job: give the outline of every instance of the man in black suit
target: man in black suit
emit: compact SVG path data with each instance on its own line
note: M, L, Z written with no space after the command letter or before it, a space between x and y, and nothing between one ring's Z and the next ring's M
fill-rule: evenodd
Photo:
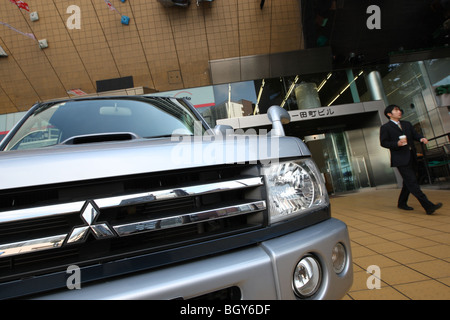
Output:
M403 113L401 109L395 105L389 105L384 112L385 115L390 121L380 127L380 142L381 146L390 150L391 158L391 168L396 166L403 180L403 186L398 199L398 208L406 210L414 210L406 204L410 193L416 197L425 210L427 214L431 214L441 207L442 203L433 204L421 190L416 177L415 166L417 161L414 140L425 144L429 143L427 139L417 133L410 122L404 121L400 121ZM400 139L401 136L407 136L402 138Z

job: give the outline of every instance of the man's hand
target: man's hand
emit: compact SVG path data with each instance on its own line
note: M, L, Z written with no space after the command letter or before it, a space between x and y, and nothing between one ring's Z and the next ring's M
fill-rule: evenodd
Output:
M421 138L420 141L421 143L428 144L428 140L425 138Z

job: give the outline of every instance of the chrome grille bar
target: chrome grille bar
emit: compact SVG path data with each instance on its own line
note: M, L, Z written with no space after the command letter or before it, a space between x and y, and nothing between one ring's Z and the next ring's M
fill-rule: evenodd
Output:
M62 215L81 211L82 208L86 201L79 201L77 202L68 203L53 205L45 206L14 210L0 212L0 224L19 221L23 220L41 218L45 218L57 215Z
M126 236L146 232L183 226L185 225L234 216L253 213L266 209L266 201L257 201L255 202L247 203L238 205L219 208L215 209L173 216L157 219L136 222L122 225L112 226L119 236Z
M63 234L64 235L59 235L43 238L24 241L12 243L8 244L0 245L0 257L4 257L14 255L16 255L45 250L61 247L67 235Z
M194 186L150 192L137 194L114 197L95 200L96 203L100 209L120 206L133 205L151 202L191 196L196 196L211 193L221 192L245 188L261 186L263 184L262 177L251 178L243 179L219 182Z

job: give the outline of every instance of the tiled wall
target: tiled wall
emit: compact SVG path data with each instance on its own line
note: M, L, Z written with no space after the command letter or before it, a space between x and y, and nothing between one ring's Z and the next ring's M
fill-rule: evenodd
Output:
M216 0L211 3L201 3L199 7L194 0L188 8L164 7L156 0L128 0L123 3L118 0L110 0L118 11L110 11L103 0L69 0L45 1L27 0L31 12L38 11L39 21L31 22L27 11L19 9L9 1L0 1L0 21L10 24L20 31L34 34L37 39L47 39L49 47L41 50L36 42L0 24L0 45L9 56L0 58L0 114L27 110L34 101L65 97L70 89L79 88L88 93L96 92L96 81L133 75L135 87L141 86L163 91L211 85L208 61L243 56L285 52L303 49L299 0L265 1L264 10L260 9L260 0ZM80 29L69 29L67 23L73 12L67 9L73 5L80 7ZM121 14L131 18L128 26L121 23Z

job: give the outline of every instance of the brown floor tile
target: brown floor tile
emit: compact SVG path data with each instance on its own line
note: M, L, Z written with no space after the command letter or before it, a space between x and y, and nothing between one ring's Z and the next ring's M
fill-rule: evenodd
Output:
M390 241L394 241L404 239L408 239L412 237L412 235L408 233L403 232L393 231L389 230L389 233L385 233L380 236L384 238L385 239Z
M367 290L368 290L367 285L367 281L370 275L364 270L362 271L355 271L354 274L353 284L349 291L350 293L354 291Z
M446 223L439 223L441 224L432 227L433 230L441 231L443 232L447 232L447 234L450 230L450 224Z
M409 300L409 298L404 295L400 292L391 287L387 286L382 286L381 289L366 290L351 292L348 294L352 299L357 300Z
M428 240L423 238L415 237L416 238L400 239L395 242L402 245L403 245L409 248L414 248L414 249L427 247L434 246L438 245L438 243L434 241Z
M360 266L354 263L353 264L353 271L354 273L359 272L366 272L366 269L364 269Z
M440 278L438 281L450 287L450 277L445 277L447 278Z
M373 250L381 254L389 253L390 252L401 251L406 249L408 248L404 246L393 242L387 241L385 241L385 242L367 245L368 248Z
M440 235L443 233L441 232L436 230L420 227L416 227L418 228L408 230L407 232L409 235L427 238L432 239L430 238L434 235ZM450 241L448 242L449 244L450 242Z
M402 265L398 265L396 266L388 267L381 269L381 277L382 281L387 283L387 284L392 286L395 285L409 283L426 280L429 280L430 278L412 269Z
M450 258L450 245L440 244L439 245L421 248L418 248L417 250L426 254L428 254L437 258L443 259Z
M426 280L413 283L405 284L394 286L395 289L401 292L411 299L414 300L450 300L450 287L447 286L437 281L433 280Z
M361 300L386 300L409 299L416 300L439 299L450 300L450 205L449 200L450 190L426 190L426 194L435 202L441 202L445 205L432 216L427 216L415 198L411 197L408 203L416 209L410 212L401 211L395 206L400 189L385 189L373 190L331 198L333 216L345 222L348 226L352 248L354 275L353 285L344 299ZM368 290L368 282L374 278L365 270L372 265L379 266L381 289Z
M440 260L433 260L429 261L414 263L408 265L409 267L422 273L432 278L439 278L450 277L450 265L448 262Z
M450 244L450 233L448 232L437 232L437 233L426 236L427 239L444 244Z
M381 237L376 236L372 235L368 235L364 237L355 238L357 239L352 238L352 240L356 243L360 245L365 246L372 244L374 244L383 243L387 241Z
M357 258L362 257L375 255L376 253L376 252L363 246L356 244L352 246L352 255L354 259Z
M367 237L369 234L367 232L359 230L353 228L349 228L349 232L351 239L358 239L363 237ZM340 219L343 220L345 219Z
M358 265L365 270L371 265L375 265L383 269L383 268L392 266L399 265L399 263L389 258L382 255L370 255L372 256L358 257L353 259L354 263Z
M406 250L393 252L391 253L387 253L384 255L402 264L409 265L407 264L433 260L436 258L434 257L426 254L412 249L408 249Z

